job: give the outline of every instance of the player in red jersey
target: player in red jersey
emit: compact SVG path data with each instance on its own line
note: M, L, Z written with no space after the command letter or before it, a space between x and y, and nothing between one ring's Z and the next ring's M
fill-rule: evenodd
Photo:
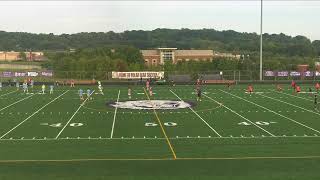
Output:
M149 78L146 82L146 89L149 90L150 86L150 82Z
M75 87L75 82L72 78L70 82L70 87Z
M301 90L300 86L296 85L295 91L297 92L295 93L300 93L301 91Z
M293 89L294 91L296 88L296 82L293 80L292 79L291 86Z
M251 95L253 92L253 87L250 83L250 85L248 85L247 90L247 92Z
M320 89L320 83L318 81L315 85L315 86L317 93Z

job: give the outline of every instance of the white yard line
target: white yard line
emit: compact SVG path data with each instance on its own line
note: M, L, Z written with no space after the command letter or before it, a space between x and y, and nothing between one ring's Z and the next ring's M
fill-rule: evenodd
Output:
M13 91L12 91L8 93L0 95L0 97L5 96L11 94L15 92L17 92L17 90Z
M1 139L14 130L22 124L28 120L43 109L47 106L55 101L68 92L70 90L65 91L63 94L62 94L52 100L48 103L43 106L28 117L17 125L1 136L0 139Z
M113 138L114 130L114 128L116 120L118 106L116 106L115 109L114 114L112 127L111 132L110 138ZM117 103L118 105L120 93L120 89L118 92Z
M298 98L309 101L313 102L313 100L305 98L298 96L286 93L273 90L271 91L277 92L281 94L287 95L290 96L297 98Z
M260 105L248 100L238 96L222 90L219 91L221 91L232 96L245 101L249 103L253 104L266 110L275 114L284 118L293 122L302 126L311 130L315 132L320 133L320 131L306 125L292 119L288 117L278 113L272 110Z
M74 117L81 108L85 103L88 99L88 97L84 100L83 104L82 102L81 104L71 117L65 125L58 134L55 138L56 140L64 130L69 124ZM94 89L90 95L90 98L91 96L94 92Z
M0 109L0 111L2 111L16 104L29 98L37 94L33 94L33 95L28 96L13 103L7 106Z
M222 137L217 131L204 120L197 112L192 109L194 108L189 107L190 110L204 122L214 133L215 131L215 135L216 134L220 137ZM169 91L174 94L178 99L184 102L180 97L171 90Z
M260 129L268 134L272 136L276 136L265 129L259 126L255 123L243 116L236 112L230 108L217 101L210 97L206 95L203 95L206 97L210 99L216 103L221 105L233 113L237 115L243 119L249 122L253 125Z
M284 103L291 106L298 108L311 113L318 115L320 115L320 113L318 113L314 111L301 107L287 102L277 99L273 98L272 97L259 94L259 95L273 100Z

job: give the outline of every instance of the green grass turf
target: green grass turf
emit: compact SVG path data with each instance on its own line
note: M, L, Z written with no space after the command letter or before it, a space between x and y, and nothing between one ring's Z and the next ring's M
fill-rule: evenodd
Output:
M24 94L20 91L14 92L16 88L4 87L0 93L0 113L1 117L0 126L0 179L35 179L41 177L48 179L102 179L107 176L113 179L250 179L320 179L320 113L314 109L313 97L306 93L293 95L289 85L284 85L284 92L276 92L274 85L255 85L255 93L251 95L245 93L246 86L242 85L235 86L231 91L224 86L203 86L204 95L200 103L195 100L193 86L154 86L154 95L150 98L156 100L183 100L194 104L193 109L165 110L146 110L116 109L106 104L109 102L128 101L127 86L109 86L104 88L104 95L96 94L82 106L77 93L78 88L86 89L90 88L98 91L96 86L85 86L73 88L65 87L56 87L53 95L47 94L38 94L40 87L35 87L32 94ZM131 100L149 100L142 86L134 86ZM145 126L146 123L154 123L158 126L151 127ZM311 85L304 85L302 91L306 92ZM176 123L176 126L166 126L165 123ZM159 121L163 124L164 132L159 125ZM171 151L169 144L173 147ZM173 160L175 154L177 159Z

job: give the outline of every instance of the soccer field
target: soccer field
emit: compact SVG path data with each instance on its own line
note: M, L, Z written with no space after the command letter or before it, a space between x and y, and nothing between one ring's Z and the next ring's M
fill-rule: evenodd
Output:
M211 85L203 87L202 101L196 101L193 86L181 85L175 87L163 86L153 86L153 97L141 86L134 86L132 90L132 99L129 101L127 86L104 86L104 95L99 94L96 86L68 87L57 87L53 94L39 94L41 88L36 86L32 93L24 94L14 88L6 87L0 91L0 112L1 116L0 127L0 177L14 177L10 179L25 179L24 174L38 173L52 179L59 178L59 172L73 179L85 179L87 172L87 178L96 179L102 174L117 177L139 176L149 178L156 175L160 179L167 176L186 177L226 177L236 177L244 179L319 179L320 175L320 112L314 108L314 97L307 92L308 85L302 85L302 93L294 96L288 85L284 85L284 92L276 92L274 85L254 85L255 91L252 95L245 93L245 85L237 85L229 91L225 86ZM83 103L79 99L78 88L95 90L92 94L92 99L85 99ZM158 108L155 103L165 106L170 108ZM126 103L133 100L134 108Z

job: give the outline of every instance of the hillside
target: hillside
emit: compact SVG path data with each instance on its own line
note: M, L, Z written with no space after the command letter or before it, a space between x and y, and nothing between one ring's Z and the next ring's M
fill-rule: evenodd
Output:
M71 48L89 48L105 46L131 45L141 49L146 49L158 47L176 47L180 49L212 49L217 51L254 54L258 53L259 49L259 35L255 33L242 33L230 30L224 31L219 31L212 29L201 29L197 30L183 29L157 29L150 31L126 31L121 33L109 32L102 32L67 34L58 35L50 34L37 34L18 32L10 32L0 31L0 50L13 50L18 51L26 49L41 50L67 50ZM267 55L276 56L289 56L312 57L316 57L320 55L320 40L313 41L303 36L292 37L284 34L264 34L264 51Z

